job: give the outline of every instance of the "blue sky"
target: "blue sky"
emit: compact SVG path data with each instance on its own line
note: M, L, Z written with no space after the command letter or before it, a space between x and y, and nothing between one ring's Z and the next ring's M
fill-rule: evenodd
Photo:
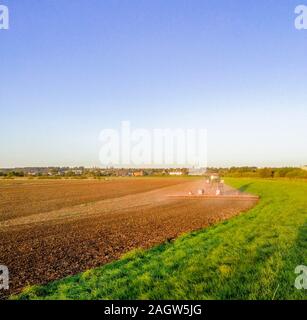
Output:
M305 1L279 0L125 0L0 0L0 4L8 5L10 12L10 27L8 31L0 30L0 68L1 72L0 97L0 167L62 165L99 166L99 133L103 128L119 128L121 120L129 120L135 128L206 128L208 132L208 165L215 166L248 165L268 166L305 165L307 160L307 31L294 29L294 8Z

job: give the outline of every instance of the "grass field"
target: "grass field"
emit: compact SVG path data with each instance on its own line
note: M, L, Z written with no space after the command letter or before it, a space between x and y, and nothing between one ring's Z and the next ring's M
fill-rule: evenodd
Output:
M125 255L122 259L98 268L42 286L27 287L17 298L22 299L296 299L307 299L307 291L298 290L293 286L297 275L293 272L297 265L307 264L307 181L244 179L227 179L227 183L242 190L259 195L261 199L258 205L246 213L203 230L184 235L176 240L153 248L147 251L135 251Z

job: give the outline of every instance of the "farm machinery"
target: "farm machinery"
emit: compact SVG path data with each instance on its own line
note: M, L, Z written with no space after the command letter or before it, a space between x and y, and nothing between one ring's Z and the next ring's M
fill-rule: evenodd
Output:
M199 188L195 190L191 190L184 194L176 194L169 196L178 198L199 199L216 199L245 200L256 200L260 198L257 196L241 192L241 191L233 189L229 187L225 186L224 180L217 174L214 173L207 176L201 183Z

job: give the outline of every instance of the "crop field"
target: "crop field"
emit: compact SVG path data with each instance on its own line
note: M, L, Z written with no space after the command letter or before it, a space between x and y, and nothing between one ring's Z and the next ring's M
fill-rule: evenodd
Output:
M196 190L205 183L202 178L175 178L119 178L108 180L0 180L0 263L8 266L10 273L10 294L15 294L27 286L42 284L110 263L133 249L147 249L165 242L170 242L182 234L203 228L234 216L255 206L255 200L246 200L186 199L170 197L177 194L187 194L189 190ZM225 191L231 193L233 189L229 188Z
M228 178L227 183L240 190L259 195L260 199L258 204L246 212L235 216L235 212L246 209L241 204L226 215L221 215L230 207L208 201L173 202L153 208L144 208L141 219L137 213L134 219L126 219L126 225L130 232L125 233L123 244L128 242L129 234L134 234L130 239L137 239L140 233L151 239L150 243L135 242L129 247L147 247L163 240L163 236L159 237L151 236L160 234L160 230L169 230L168 237L175 236L181 232L208 226L207 228L185 234L172 241L167 241L148 250L133 250L118 260L86 271L45 285L28 287L15 298L24 299L269 299L307 299L306 291L296 289L294 285L297 275L294 271L297 265L307 265L307 181L240 178ZM74 227L70 225L63 237L64 241ZM98 243L99 236L97 232L96 241L92 241L88 248ZM85 227L90 230L89 223L84 220ZM101 225L95 215L95 225ZM90 267L90 263L84 263L83 268ZM128 209L129 217L135 211ZM66 254L74 256L67 248ZM116 215L117 221L124 217ZM217 222L227 217L232 219ZM59 255L59 260L64 259L64 255ZM46 246L46 252L51 249ZM35 262L32 266L35 271ZM145 215L149 220L144 220Z

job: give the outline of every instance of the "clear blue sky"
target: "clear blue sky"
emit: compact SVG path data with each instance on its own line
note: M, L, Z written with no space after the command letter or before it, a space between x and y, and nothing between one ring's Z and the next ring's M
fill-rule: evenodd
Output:
M0 30L0 118L0 167L62 165L99 165L99 132L105 128L119 126L121 120L130 120L133 126L149 128L203 127L208 129L209 165L216 166L247 165L274 165L279 166L307 164L307 30L298 31L294 28L295 6L307 0L142 0L0 0L10 8L10 31Z

